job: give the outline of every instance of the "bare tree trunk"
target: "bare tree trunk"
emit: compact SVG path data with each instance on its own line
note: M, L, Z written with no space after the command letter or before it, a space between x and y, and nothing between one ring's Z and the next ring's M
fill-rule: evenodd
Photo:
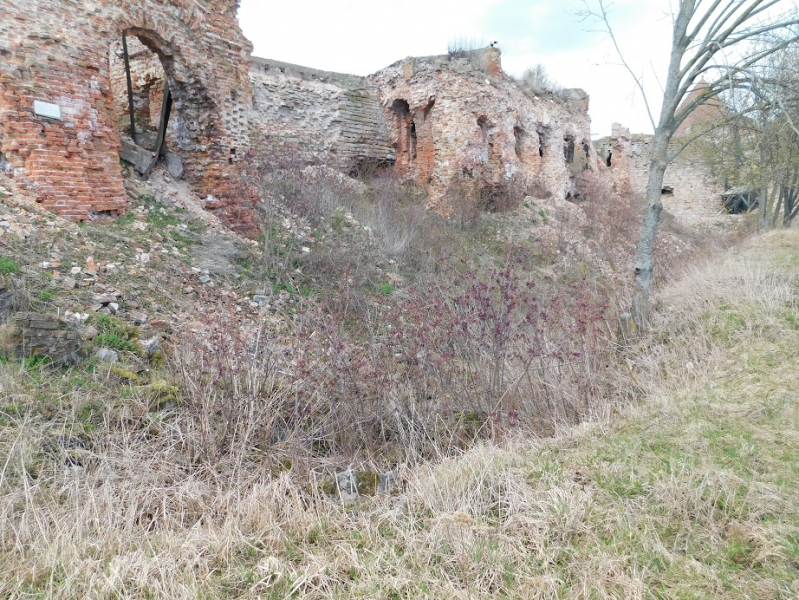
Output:
M771 227L776 229L783 202L783 197L777 185L778 184L774 184L772 191L772 197L773 213L771 221Z
M768 181L765 175L765 172L761 172L760 191L758 201L758 231L763 231L767 229L768 225L768 204L769 200L768 191ZM766 161L765 150L762 143L760 145L760 156L761 164L765 165Z
M647 204L645 208L635 259L635 293L633 303L633 317L635 324L639 329L644 330L648 327L650 312L650 298L652 285L655 251L655 240L662 210L662 188L665 171L668 165L668 137L658 131L655 137L654 155L650 166L646 196Z
M768 204L769 200L768 193L768 183L762 178L760 186L760 190L758 200L758 231L763 231L767 229L768 223Z
M763 13L777 4L780 0L677 0L678 10L673 17L671 56L663 92L663 101L658 122L653 118L641 78L625 59L608 20L607 0L596 0L598 11L591 11L590 0L584 0L587 10L586 15L598 18L603 22L622 63L631 75L643 97L655 132L653 153L647 186L647 201L635 258L635 285L632 312L633 321L639 329L646 330L649 324L656 235L662 209L662 183L667 166L691 140L686 141L670 156L669 145L680 125L700 106L713 100L730 85L726 74L743 70L784 48L799 41L799 33L788 28L799 23L799 16L795 10L780 14L773 20L763 20ZM732 64L715 65L717 55L737 55L730 49L741 48L773 31L791 31L775 44L743 54ZM692 99L689 95L696 82L710 72L719 75L699 96Z

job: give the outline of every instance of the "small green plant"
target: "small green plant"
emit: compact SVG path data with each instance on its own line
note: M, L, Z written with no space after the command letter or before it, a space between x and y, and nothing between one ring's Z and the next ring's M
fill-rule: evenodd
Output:
M549 220L547 213L544 209L540 209L538 214L541 218L543 223L547 224Z
M290 294L297 294L298 290L290 283L280 283L275 286L275 292L280 293L278 292L284 291Z
M116 320L110 316L102 313L98 313L95 317L95 323L99 331L104 332L112 330L116 327Z
M129 225L136 220L136 214L133 212L129 212L126 214L122 215L116 219L116 224L119 226L125 226Z
M95 344L118 350L139 353L140 349L135 340L138 336L139 332L138 328L123 323L114 317L106 314L98 313L93 318L93 323L100 334L95 338Z
M330 218L330 224L334 231L341 231L346 223L346 218L342 211L335 211Z
M42 290L38 293L38 297L40 301L44 302L48 302L52 300L54 296L53 292L50 290Z
M754 553L754 549L750 543L740 539L735 538L730 541L725 553L728 560L738 567L744 567L748 566L752 559L752 554Z
M159 203L155 203L150 209L146 218L146 221L151 225L155 227L164 228L171 225L172 226L178 225L180 221L177 217L168 213L165 206Z
M20 268L19 264L15 261L7 257L0 257L0 274L16 274L20 272Z
M43 356L31 356L24 359L24 363L26 370L30 371L38 369L40 367L50 363L51 361L49 357Z
M122 351L137 352L137 348L134 342L124 338L115 333L100 333L95 340L96 344L102 346Z
M382 285L381 283L379 290L381 294L386 295L390 295L395 291L395 287L391 284L389 283L383 283Z

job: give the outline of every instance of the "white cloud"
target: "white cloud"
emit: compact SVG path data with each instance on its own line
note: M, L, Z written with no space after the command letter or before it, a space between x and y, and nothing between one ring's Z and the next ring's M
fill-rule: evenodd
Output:
M488 41L499 40L503 53L503 66L507 72L518 75L528 66L542 62L554 79L568 87L581 87L590 93L594 134L607 135L612 122L620 122L635 131L651 131L641 99L629 74L622 68L607 36L597 32L599 23L578 20L580 1L524 0L401 0L378 2L371 0L296 0L290 3L267 3L262 0L242 0L239 18L244 33L253 42L255 55L320 69L366 75L408 56L421 56L446 53L448 43L458 36ZM619 43L635 72L644 76L648 94L658 109L660 95L655 73L665 73L669 49L670 20L668 16L668 3L663 0L616 0L611 15Z

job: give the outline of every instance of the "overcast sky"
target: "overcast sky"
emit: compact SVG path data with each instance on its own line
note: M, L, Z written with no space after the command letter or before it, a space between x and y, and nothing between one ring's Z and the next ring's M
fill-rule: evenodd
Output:
M620 64L609 39L596 21L581 19L578 12L585 6L578 0L297 0L277 3L265 0L241 0L239 19L245 36L253 42L255 55L330 71L367 75L406 57L445 54L449 43L458 37L500 43L504 71L519 76L529 65L543 64L552 78L565 87L581 87L590 94L593 137L610 134L611 123L618 122L630 128L633 133L652 133L652 128L640 97L630 76ZM660 79L664 78L669 52L671 19L668 0L614 0L611 9L611 21L619 43L635 71L643 76L655 113L659 109Z

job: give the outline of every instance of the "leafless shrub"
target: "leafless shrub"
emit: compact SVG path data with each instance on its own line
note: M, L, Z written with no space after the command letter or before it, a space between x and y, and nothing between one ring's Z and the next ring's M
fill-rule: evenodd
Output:
M203 234L200 239L200 243L192 247L192 262L194 267L207 270L218 275L229 276L235 274L235 262L246 257L246 250L240 242L233 238L211 230Z
M588 238L596 241L598 249L612 266L619 267L630 262L635 250L635 241L643 212L643 201L627 190L616 190L608 177L603 177L592 170L585 170L577 178L574 196L581 200L581 206L587 217L587 225L583 232Z
M447 50L449 58L467 57L476 51L484 49L487 45L485 41L477 38L455 37L448 43Z
M357 285L380 284L382 268L389 264L425 271L448 236L439 219L425 210L426 197L415 185L401 182L379 171L368 173L372 178L360 181L324 167L307 167L301 170L263 170L259 178L263 199L257 212L263 239L263 263L271 279L290 280L296 288L304 282L314 287L339 288L342 278L353 280Z
M509 429L529 427L543 432L560 423L570 423L604 410L602 370L610 348L603 334L607 305L601 294L583 280L562 292L550 283L533 281L524 274L522 264L509 254L506 267L485 272L472 271L464 264L450 263L440 281L425 283L423 289L415 289L405 298L388 298L378 306L358 302L354 290L345 287L337 296L325 300L316 312L306 312L298 323L297 388L305 403L304 414L311 415L317 442L330 452L408 452L418 457L451 452L477 437L491 437Z
M187 454L197 462L215 465L225 461L240 464L252 456L257 448L263 449L287 437L292 415L286 401L287 396L281 387L275 350L271 345L266 329L262 329L249 338L238 329L229 327L222 323L212 323L209 331L201 335L188 337L176 352L173 368L181 395L178 410L180 438Z
M547 72L543 65L539 64L532 67L528 67L517 81L522 89L527 92L536 95L548 95L559 96L563 93L563 89Z
M520 206L524 198L529 195L539 197L546 194L546 188L539 177L528 177L518 173L497 182L481 182L473 176L478 167L475 168L464 168L461 173L453 177L447 191L447 204L451 211L450 218L464 230L472 230L480 224L482 213L501 213L514 210Z
M489 73L489 55L486 50L489 45L485 42L480 40L467 38L456 38L448 44L448 60L466 60L472 66L481 71Z

